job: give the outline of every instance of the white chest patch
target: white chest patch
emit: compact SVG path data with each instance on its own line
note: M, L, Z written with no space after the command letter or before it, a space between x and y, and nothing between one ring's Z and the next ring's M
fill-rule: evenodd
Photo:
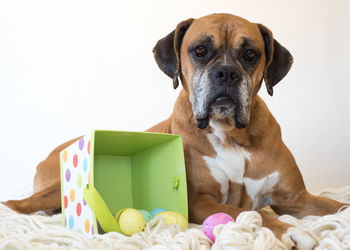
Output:
M260 179L255 180L250 178L244 178L243 181L245 185L246 189L247 192L251 199L253 203L253 205L252 209L256 209L261 208L272 203L271 197L272 191L273 193L273 188L277 183L279 179L279 172L273 172L271 174Z
M214 133L208 134L208 139L212 145L217 154L216 157L203 156L203 157L213 177L221 186L220 190L223 197L221 203L226 203L229 195L230 182L241 184L245 185L247 192L253 203L252 209L256 209L271 204L271 200L270 195L279 178L279 172L274 172L267 176L256 180L250 178L244 177L246 161L250 161L251 156L250 153L233 141L226 141L230 140L222 129L214 124L210 124L214 129Z
M226 133L219 128L214 129L214 133L208 134L208 138L213 147L217 154L216 157L203 156L203 158L206 162L212 175L217 182L221 184L221 192L223 196L222 203L226 203L228 197L230 182L242 184L244 175L245 167L245 161L250 159L250 153L245 150L236 143L232 141L232 146L228 147L224 146L225 140L230 139L224 134Z

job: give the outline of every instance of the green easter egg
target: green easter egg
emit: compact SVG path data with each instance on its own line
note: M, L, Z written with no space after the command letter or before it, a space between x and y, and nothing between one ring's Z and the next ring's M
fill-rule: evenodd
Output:
M138 211L139 211L143 214L146 221L147 222L149 222L153 217L150 212L146 211L148 210L139 209Z

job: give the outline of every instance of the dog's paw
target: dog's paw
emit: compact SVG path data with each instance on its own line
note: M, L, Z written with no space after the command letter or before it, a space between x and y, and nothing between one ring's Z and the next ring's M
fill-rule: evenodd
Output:
M311 235L310 233L303 229L298 227L290 227L287 231L282 237L282 241L287 245L296 247L296 249L301 250L311 250L315 248L318 245L317 242L316 236Z

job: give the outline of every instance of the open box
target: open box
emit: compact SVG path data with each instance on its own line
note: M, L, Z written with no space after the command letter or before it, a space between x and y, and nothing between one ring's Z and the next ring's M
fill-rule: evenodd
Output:
M94 130L65 149L60 154L61 176L61 192L63 223L67 228L87 235L91 235L98 232L96 216L91 208L86 202L83 195L87 184L96 188L112 214L116 213L123 208L129 208L144 209L150 211L156 208L162 208L181 213L188 219L186 175L184 157L181 137L179 135L141 132L131 132Z

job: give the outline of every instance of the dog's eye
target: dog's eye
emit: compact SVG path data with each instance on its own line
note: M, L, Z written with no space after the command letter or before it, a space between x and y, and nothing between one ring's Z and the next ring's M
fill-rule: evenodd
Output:
M243 55L243 59L248 62L253 62L255 59L257 55L255 51L251 49L248 50L247 49Z
M205 47L201 45L197 47L194 49L194 51L196 56L199 57L203 57L208 53L206 47Z

